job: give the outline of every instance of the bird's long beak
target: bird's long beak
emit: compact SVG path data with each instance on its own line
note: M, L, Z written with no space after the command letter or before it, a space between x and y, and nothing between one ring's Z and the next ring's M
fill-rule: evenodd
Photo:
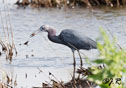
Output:
M39 29L33 32L30 36L31 37L33 37L38 34L42 32L43 31L45 31L41 28L39 28Z

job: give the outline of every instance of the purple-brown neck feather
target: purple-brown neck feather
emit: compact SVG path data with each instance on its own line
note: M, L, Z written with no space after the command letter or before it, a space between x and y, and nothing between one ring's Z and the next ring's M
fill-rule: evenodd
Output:
M48 32L48 36L52 37L55 36L56 36L56 30L52 29L49 29Z
M49 29L48 31L47 29L48 35L49 40L56 43L62 44L64 43L60 40L59 36L56 36L56 30L52 29Z

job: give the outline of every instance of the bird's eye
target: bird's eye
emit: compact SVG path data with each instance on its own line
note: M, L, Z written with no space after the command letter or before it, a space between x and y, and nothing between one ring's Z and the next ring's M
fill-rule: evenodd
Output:
M40 30L41 31L44 29L41 25Z
M40 28L43 29L42 25Z

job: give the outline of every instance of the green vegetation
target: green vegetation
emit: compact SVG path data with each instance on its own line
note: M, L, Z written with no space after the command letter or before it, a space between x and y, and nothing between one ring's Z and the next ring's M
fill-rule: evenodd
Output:
M105 68L103 69L101 69L95 68L93 72L93 75L89 75L88 78L89 80L93 81L98 84L101 88L126 88L126 84L123 82L123 78L126 77L126 51L122 50L120 50L120 49L116 47L116 43L115 39L112 41L111 41L105 31L101 28L100 30L102 35L103 43L104 44L102 44L98 42L98 49L100 53L99 57L102 59L99 59L93 61L97 64L105 64Z

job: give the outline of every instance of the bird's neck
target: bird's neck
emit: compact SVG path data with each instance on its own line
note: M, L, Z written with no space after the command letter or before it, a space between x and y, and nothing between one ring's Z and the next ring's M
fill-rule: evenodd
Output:
M50 36L56 36L56 30L55 30L51 28L46 32L48 32L48 36L52 37Z
M50 41L61 44L64 43L60 40L59 36L56 36L56 31L54 29L50 29L46 32L48 32L48 37Z
M59 36L54 35L56 36L54 36L48 35L49 40L55 43L57 43L61 44L62 42L59 37Z

